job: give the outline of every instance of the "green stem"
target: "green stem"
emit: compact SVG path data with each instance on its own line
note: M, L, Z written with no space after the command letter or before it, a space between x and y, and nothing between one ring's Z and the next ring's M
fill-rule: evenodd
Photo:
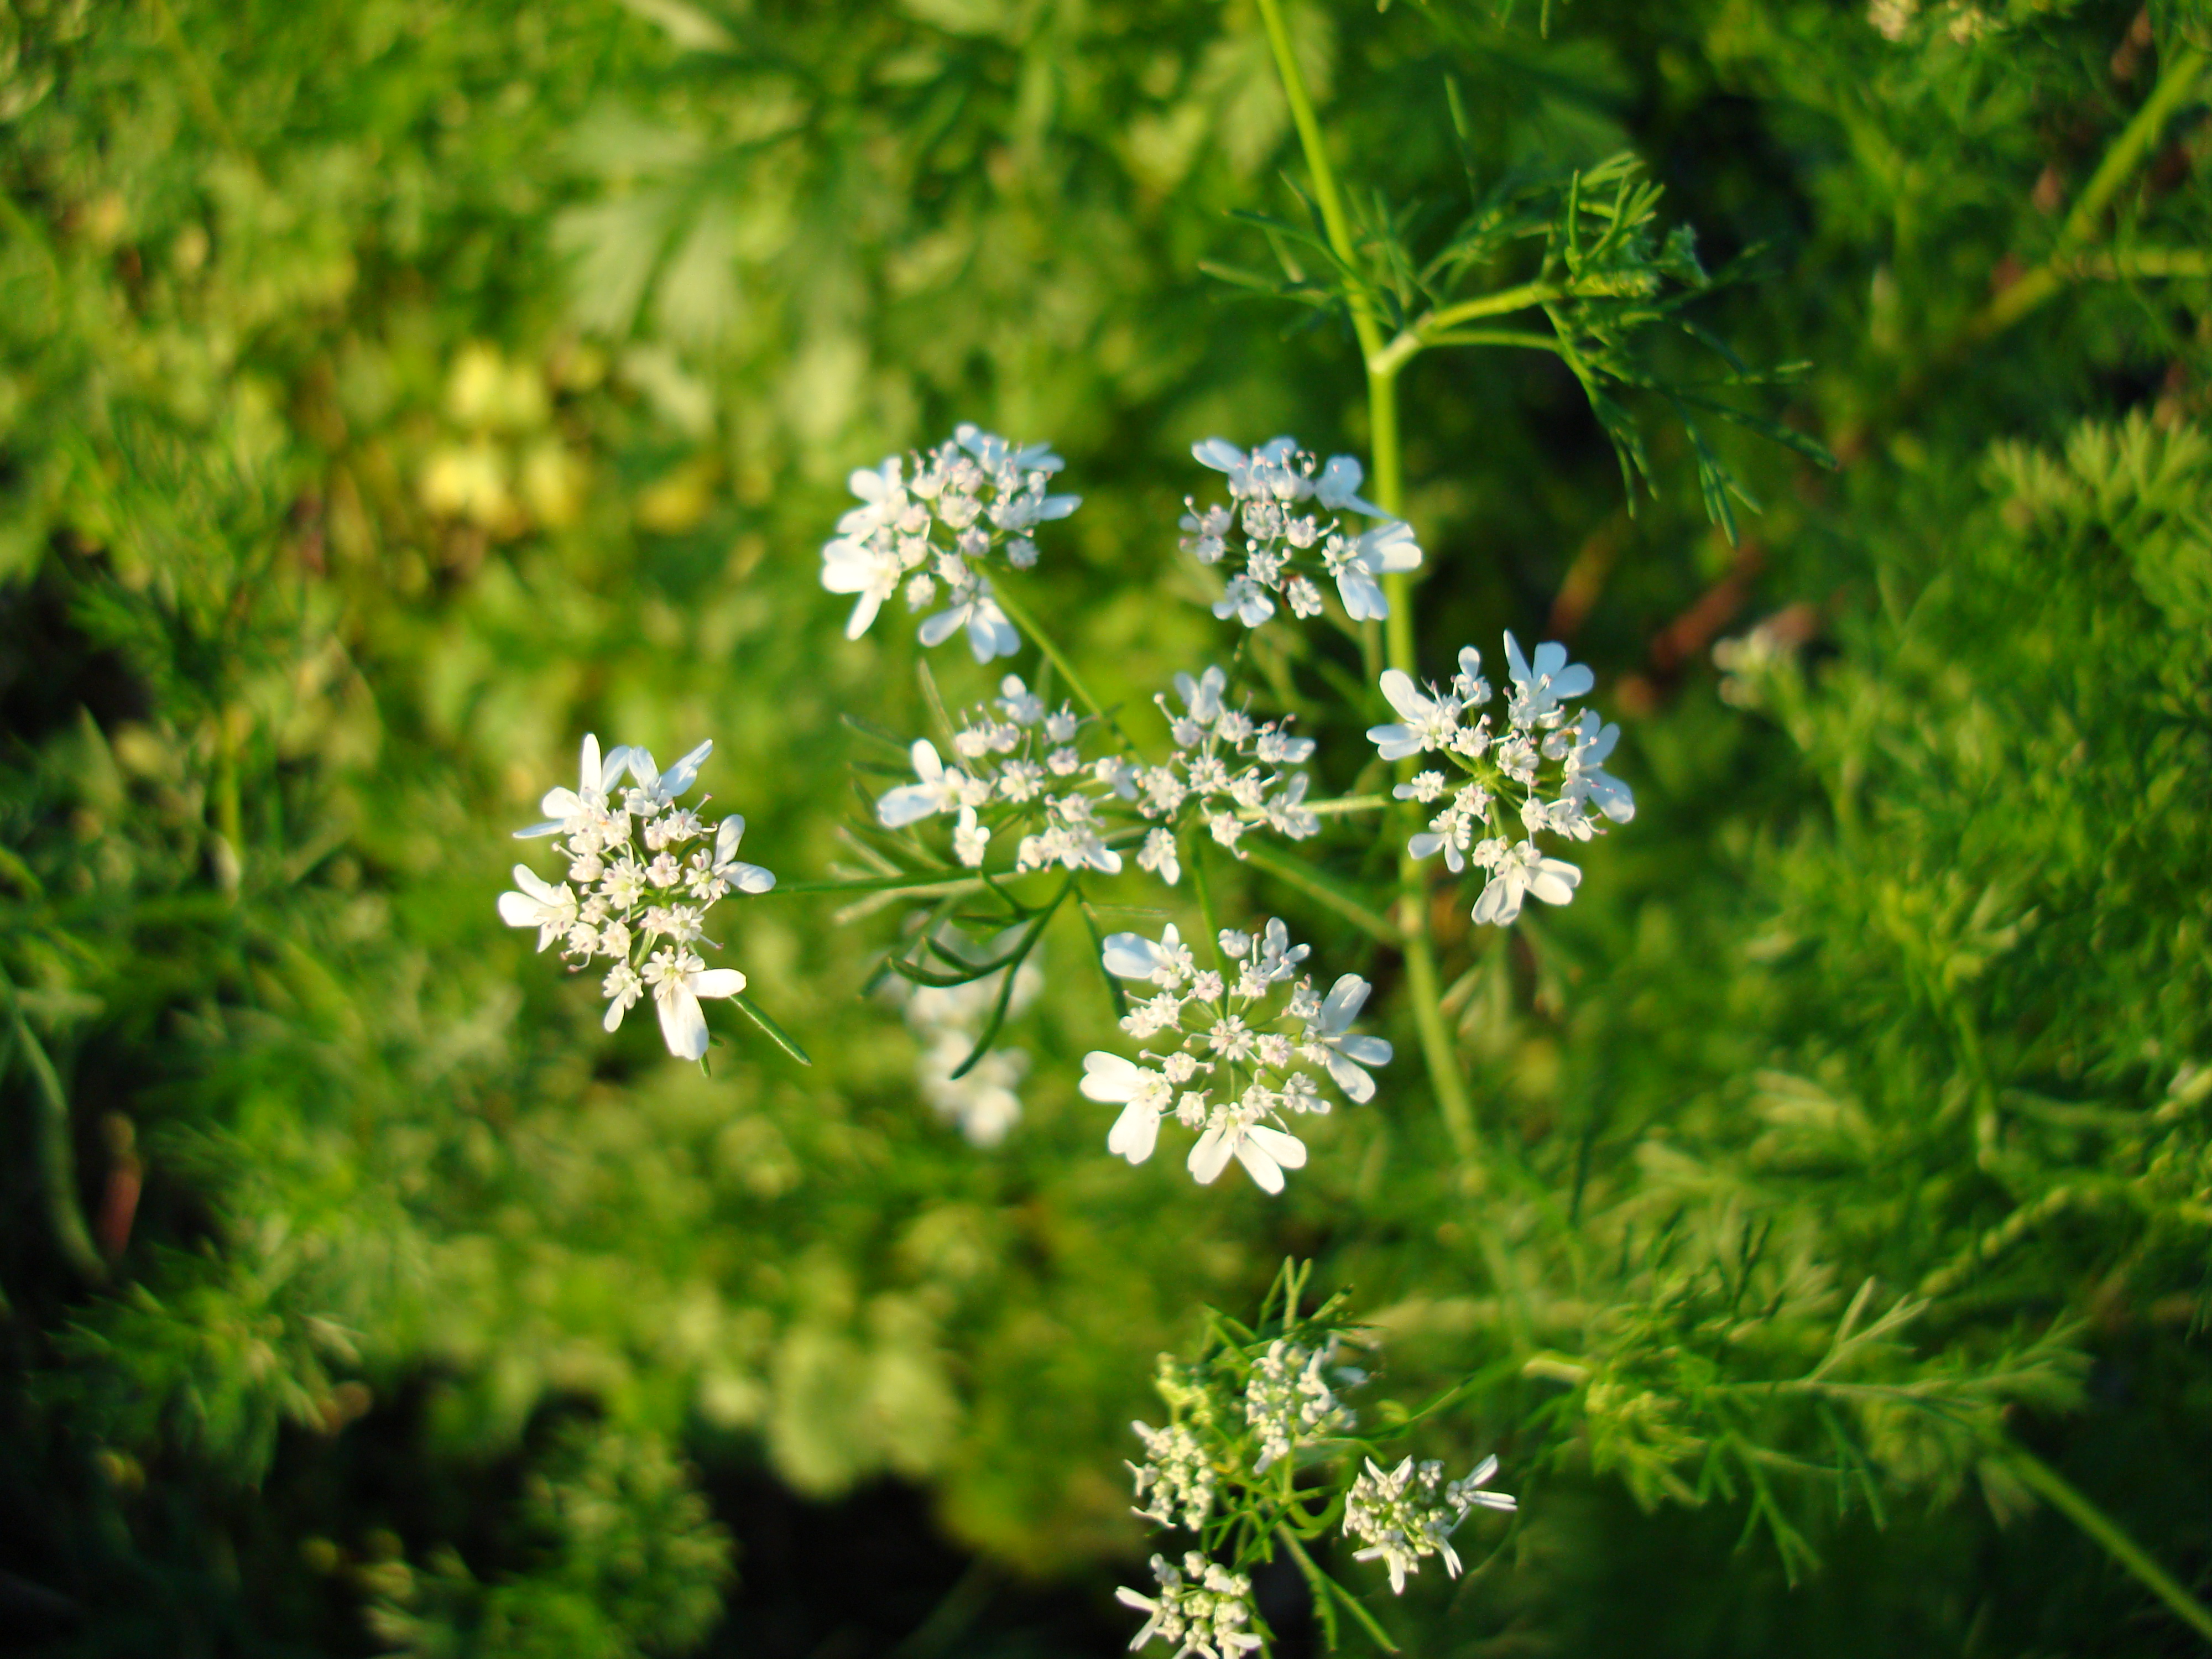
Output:
M1279 1527L1276 1534L1306 1579L1318 1608L1325 1606L1330 1595L1354 1615L1370 1637L1388 1653L1396 1654L1401 1650L1364 1605L1315 1564L1288 1527Z
M1379 350L1368 355L1371 372L1395 374L1412 356L1434 342L1438 335L1462 323L1539 307L1562 297L1564 293L1555 283L1532 282L1473 298L1424 315ZM1547 337L1528 336L1528 343L1549 344Z
M2156 86L2112 145L2064 221L2051 258L1993 298L1968 324L1964 332L1968 342L1984 340L2007 329L2059 292L2074 276L2095 273L2083 268L2087 263L2073 256L2096 234L2102 215L2162 135L2167 122L2196 91L2207 65L2207 54L2196 47L2182 46L2164 66ZM2140 275L2199 275L2191 270L2161 270L2154 261Z
M1117 722L1085 684L1054 639L1036 623L1026 607L1009 595L1002 580L995 575L991 580L991 594L1011 621L1036 644L1078 700L1103 723L1127 745L1130 741Z
M1194 892L1207 938L1206 946L1217 969L1223 967L1219 945L1220 927L1206 867L1203 842L1194 832L1184 839L1183 860L1190 870Z
M2212 1642L2212 1613L2106 1515L2048 1465L2021 1448L2008 1444L2001 1455L2022 1481L2082 1529L2114 1559L2209 1642Z
M1398 927L1385 915L1360 902L1357 897L1316 874L1302 860L1285 854L1263 842L1245 848L1247 862L1301 891L1352 922L1382 943L1402 950L1404 941Z
M1401 851L1399 860L1401 947L1407 969L1407 983L1426 1068L1453 1147L1464 1162L1478 1151L1474 1115L1441 1006L1439 977L1427 930L1427 879L1419 862ZM1332 248L1348 270L1356 266L1356 253L1339 189L1316 116L1284 22L1279 0L1258 0ZM1397 362L1386 361L1380 327L1364 287L1352 295L1351 318L1366 370L1376 503L1394 517L1403 517L1403 473L1396 395ZM1418 670L1408 576L1400 572L1383 577L1389 609L1386 627L1386 654L1390 665L1410 674ZM1413 766L1409 760L1397 763L1400 780L1410 778Z
M54 1243L71 1267L86 1280L97 1283L106 1279L106 1267L93 1243L78 1200L70 1103L52 1062L22 1014L13 983L0 978L0 994L5 995L11 1028L11 1047L20 1047L36 1085L36 1133L40 1164ZM0 1049L0 1075L6 1071L6 1052Z

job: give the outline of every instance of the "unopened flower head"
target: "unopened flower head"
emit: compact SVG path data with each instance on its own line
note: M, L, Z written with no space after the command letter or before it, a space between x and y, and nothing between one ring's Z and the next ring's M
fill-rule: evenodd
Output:
M1402 1594L1406 1577L1425 1558L1441 1555L1449 1575L1456 1577L1462 1568L1449 1537L1476 1506L1509 1512L1517 1507L1512 1496L1484 1490L1498 1469L1497 1458L1488 1457L1461 1481L1446 1482L1441 1462L1416 1462L1410 1455L1388 1472L1370 1458L1346 1498L1343 1531L1365 1546L1354 1553L1354 1560L1382 1560L1389 1574L1394 1593Z
M1162 1638L1178 1659L1237 1659L1264 1646L1261 1638L1247 1628L1252 1619L1250 1578L1212 1562L1195 1552L1185 1554L1180 1571L1163 1556L1155 1555L1150 1562L1158 1588L1152 1596L1124 1587L1117 1589L1115 1597L1124 1605L1148 1614L1147 1621L1130 1644L1132 1651L1144 1647L1156 1637Z
M1216 1492L1216 1477L1204 1443L1186 1425L1176 1424L1156 1430L1140 1420L1131 1425L1145 1447L1146 1459L1142 1464L1129 1463L1138 1501L1134 1512L1164 1527L1182 1526L1195 1532L1202 1528L1212 1511Z
M699 999L735 996L744 989L746 977L735 969L709 968L696 951L710 908L730 893L764 894L775 885L773 872L737 859L745 820L734 815L712 827L677 800L690 789L713 745L704 742L663 773L644 749L618 747L603 757L595 735L583 738L577 788L555 787L541 801L546 820L516 833L520 837L558 836L553 850L567 860L568 881L555 886L520 863L513 869L517 889L501 896L498 912L510 926L538 928L540 951L560 939L563 956L579 970L598 957L610 961L600 987L608 1004L604 1028L613 1032L632 1006L651 994L671 1053L692 1060L704 1056L708 1036Z
M846 513L823 550L824 588L856 596L845 632L854 640L867 631L885 600L902 589L911 610L927 612L918 630L924 645L934 646L963 632L977 662L1012 655L1019 647L1018 633L993 595L986 570L997 559L1019 570L1035 564L1038 553L1032 534L1039 525L1070 515L1081 498L1050 492L1049 485L1065 463L1045 444L1018 445L965 422L934 449L854 471L848 482L860 504Z
M1255 628L1284 605L1300 619L1320 614L1324 606L1321 583L1332 582L1346 615L1354 621L1382 618L1389 613L1379 577L1417 569L1424 556L1410 527L1359 495L1364 470L1354 457L1338 454L1324 463L1285 435L1248 453L1223 438L1209 438L1194 446L1194 459L1228 477L1231 503L1200 506L1192 498L1181 521L1182 548L1203 562L1227 571L1225 594L1213 605L1215 615ZM1346 526L1344 517L1356 514L1381 522L1362 532Z
M1436 808L1426 830L1410 838L1407 849L1415 859L1441 854L1454 874L1473 866L1485 879L1471 915L1478 924L1507 925L1516 919L1528 896L1556 905L1569 902L1580 880L1580 869L1541 850L1539 836L1585 842L1634 816L1634 800L1628 786L1602 769L1619 738L1619 726L1603 724L1595 712L1568 706L1592 689L1595 677L1554 641L1540 644L1532 662L1510 632L1504 635L1508 669L1504 726L1492 724L1493 692L1474 647L1462 649L1458 672L1447 685L1421 684L1395 668L1381 675L1380 690L1399 718L1367 732L1385 761L1413 760L1422 769L1393 791L1397 797Z
M1256 1475L1305 1444L1349 1432L1354 1425L1354 1413L1335 1396L1328 1370L1334 1358L1333 1342L1314 1350L1279 1338L1255 1361L1245 1394L1244 1410L1247 1424L1259 1438L1261 1449L1253 1467Z
M1291 942L1281 921L1271 919L1261 930L1219 934L1218 966L1202 966L1171 923L1156 941L1132 933L1111 935L1104 941L1103 963L1109 973L1134 983L1123 1030L1146 1046L1134 1060L1104 1050L1086 1054L1081 1091L1093 1100L1123 1107L1108 1137L1109 1150L1135 1165L1152 1156L1162 1119L1170 1115L1199 1136L1188 1158L1188 1170L1201 1185L1215 1181L1233 1158L1264 1191L1280 1192L1285 1170L1304 1166L1307 1148L1285 1126L1292 1117L1331 1109L1318 1078L1324 1074L1349 1100L1365 1102L1375 1089L1366 1067L1389 1061L1390 1043L1350 1030L1370 988L1358 975L1342 975L1324 996L1299 969L1310 948Z

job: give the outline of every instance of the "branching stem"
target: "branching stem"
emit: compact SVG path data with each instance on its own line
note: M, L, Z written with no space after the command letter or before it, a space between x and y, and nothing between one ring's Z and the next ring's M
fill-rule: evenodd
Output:
M1474 1158L1478 1146L1473 1111L1441 1004L1439 978L1427 927L1427 881L1419 862L1401 852L1399 934L1415 1023L1436 1100L1455 1151L1463 1163ZM1396 394L1397 371L1412 350L1390 356L1370 297L1360 288L1351 294L1351 319L1366 369L1376 502L1394 517L1403 514L1403 472ZM1351 227L1315 109L1285 27L1279 0L1258 1L1331 247L1347 268L1357 264ZM1389 607L1385 643L1389 665L1410 674L1417 672L1409 580L1403 573L1383 577ZM1448 309L1463 321L1479 313L1466 308L1502 300L1508 310L1538 302L1508 291ZM1399 763L1401 780L1411 776L1412 763Z

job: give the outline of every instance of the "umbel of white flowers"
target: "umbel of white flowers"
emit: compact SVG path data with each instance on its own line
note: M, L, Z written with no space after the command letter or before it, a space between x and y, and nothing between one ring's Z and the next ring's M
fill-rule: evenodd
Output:
M1041 523L1067 517L1081 502L1077 495L1048 494L1048 481L1066 465L1046 444L1019 446L964 422L950 441L911 459L895 456L850 475L850 488L861 504L846 512L823 551L823 586L830 592L856 595L845 632L856 640L868 630L883 604L903 585L908 606L918 612L934 604L942 584L948 604L920 623L921 641L933 647L964 630L979 664L1019 650L1018 633L993 596L985 569L995 556L1018 570L1034 566L1039 553L1030 533Z
M1399 720L1371 727L1366 734L1388 762L1437 756L1450 771L1429 766L1395 788L1395 797L1442 807L1407 849L1418 860L1441 853L1452 872L1473 866L1487 878L1470 914L1477 924L1508 925L1517 918L1526 896L1556 905L1570 902L1582 876L1577 866L1545 854L1537 842L1541 834L1585 842L1634 816L1634 801L1627 786L1602 769L1620 734L1589 709L1576 714L1565 702L1588 694L1595 682L1588 666L1569 663L1564 645L1540 643L1532 665L1510 631L1504 635L1510 680L1504 728L1493 730L1480 653L1470 645L1459 653L1459 672L1446 686L1419 685L1401 670L1385 670L1378 684Z
M1514 1497L1483 1490L1498 1469L1496 1456L1487 1457L1462 1480L1445 1483L1442 1462L1431 1460L1417 1465L1410 1455L1387 1473L1370 1457L1346 1498L1343 1531L1365 1545L1353 1554L1354 1560L1382 1560L1395 1594L1402 1594L1406 1577L1426 1557L1441 1554L1449 1577L1458 1577L1462 1565L1448 1539L1475 1506L1510 1512L1517 1507Z
M499 915L512 927L538 928L540 952L560 939L563 956L579 969L598 957L611 961L601 986L608 1005L603 1024L611 1033L649 988L669 1050L679 1058L697 1060L705 1054L709 1036L699 999L731 997L744 990L746 977L736 969L708 967L696 951L710 908L732 891L759 895L775 887L773 872L736 859L745 823L735 815L712 827L678 801L692 786L713 745L704 742L662 774L646 749L619 746L602 757L595 734L582 740L579 785L552 788L540 803L548 820L515 832L519 839L559 836L553 848L568 860L568 881L554 885L520 863L513 869L517 888L498 900ZM627 772L630 786L617 787Z
M1223 966L1202 969L1171 923L1157 942L1134 933L1115 933L1103 941L1103 964L1118 978L1150 981L1154 994L1132 1004L1121 1028L1141 1042L1168 1037L1165 1052L1141 1051L1136 1060L1105 1050L1086 1054L1081 1092L1091 1100L1123 1106L1108 1136L1108 1150L1134 1165L1152 1156L1164 1115L1200 1133L1187 1166L1200 1184L1211 1183L1234 1158L1262 1190L1280 1193L1285 1170L1305 1164L1306 1146L1285 1127L1286 1118L1331 1109L1314 1073L1322 1071L1346 1097L1358 1103L1371 1099L1375 1085L1365 1067L1388 1063L1394 1051L1387 1040L1351 1032L1370 987L1357 974L1340 977L1325 997L1296 971L1311 947L1292 944L1279 918L1256 933L1223 929L1217 940Z
M1410 527L1358 495L1364 477L1359 461L1347 454L1321 459L1300 450L1294 437L1279 436L1249 453L1217 436L1194 445L1193 454L1201 464L1227 475L1232 504L1200 507L1187 497L1181 547L1205 564L1230 568L1224 594L1212 607L1218 618L1235 617L1249 629L1274 615L1279 597L1299 619L1321 615L1324 599L1316 580L1334 581L1345 611L1354 621L1384 618L1389 611L1378 577L1419 568L1424 556ZM1356 513L1383 522L1362 532L1347 531L1338 515Z
M1265 1646L1261 1637L1246 1628L1252 1618L1250 1579L1194 1553L1185 1554L1180 1571L1163 1556L1153 1555L1150 1564L1158 1588L1151 1597L1123 1586L1116 1589L1116 1599L1124 1605L1147 1613L1148 1619L1129 1645L1135 1651L1158 1636L1170 1647L1177 1659L1238 1659Z
M1004 676L999 697L964 710L949 760L927 739L915 739L908 751L915 781L896 785L878 798L877 817L886 829L908 830L944 815L953 817L951 849L962 866L981 868L992 845L1014 844L1013 870L1018 873L1054 866L1118 873L1124 860L1107 838L1140 823L1149 824L1136 863L1173 886L1180 880L1176 829L1203 827L1214 840L1242 859L1241 838L1250 830L1267 830L1294 842L1318 834L1321 819L1304 805L1310 777L1290 767L1311 757L1315 740L1289 733L1290 717L1261 724L1228 700L1225 672L1217 665L1174 677L1181 712L1157 698L1168 720L1174 751L1163 765L1146 765L1121 751L1091 752L1104 733L1103 722L1066 704L1049 709L1018 675Z

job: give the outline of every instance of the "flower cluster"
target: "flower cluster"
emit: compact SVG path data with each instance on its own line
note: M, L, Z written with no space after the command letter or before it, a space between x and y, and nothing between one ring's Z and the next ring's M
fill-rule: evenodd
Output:
M1138 1505L1133 1512L1164 1527L1182 1526L1194 1532L1201 1528L1211 1513L1216 1496L1216 1476L1204 1443L1185 1425L1175 1424L1156 1431L1140 1420L1131 1425L1145 1447L1146 1462L1127 1464L1133 1477Z
M1247 1425L1259 1436L1261 1449L1253 1471L1260 1474L1299 1446L1350 1431L1356 1421L1352 1410L1338 1400L1323 1371L1334 1360L1334 1341L1315 1350L1279 1339L1255 1361L1245 1392L1244 1410Z
M1020 1119L1022 1106L1015 1090L1027 1074L1030 1059L1024 1050L994 1048L960 1077L953 1076L967 1059L1000 997L1006 969L952 986L907 985L904 1015L921 1047L916 1072L917 1090L940 1117L954 1124L971 1144L983 1148L999 1145ZM1000 956L1011 940L1006 937L981 945L947 927L938 936L949 953L981 964ZM1032 957L1018 964L1008 1004L1008 1018L1020 1015L1042 988L1043 973Z
M1459 653L1460 671L1447 686L1421 685L1395 668L1381 675L1380 688L1400 720L1370 728L1367 735L1387 761L1437 756L1458 775L1430 767L1395 787L1396 797L1439 807L1426 830L1412 837L1407 848L1416 859L1440 853L1454 873L1472 865L1488 878L1471 914L1477 924L1510 924L1528 896L1552 904L1566 904L1581 880L1578 867L1543 854L1534 837L1547 833L1583 842L1603 831L1602 819L1626 823L1635 811L1629 787L1601 769L1619 738L1619 726L1601 724L1594 710L1575 714L1565 702L1588 694L1595 681L1588 666L1569 663L1564 646L1545 641L1530 664L1510 632L1504 635L1510 677L1504 728L1493 730L1480 651L1470 646Z
M646 749L618 746L603 757L594 734L582 741L578 787L553 788L540 803L549 819L515 833L520 838L560 836L554 849L568 860L569 882L551 884L520 863L513 870L518 890L501 896L498 913L509 926L538 928L540 951L560 939L563 956L579 969L597 957L611 960L601 988L609 1004L603 1024L611 1033L650 988L669 1050L682 1059L698 1060L705 1054L708 1034L698 999L734 996L744 990L746 976L734 969L709 969L693 946L704 939L705 915L731 891L764 894L775 885L771 872L736 860L745 821L733 815L711 829L694 809L678 805L713 747L704 742L662 774ZM617 788L626 771L629 787Z
M1172 886L1179 881L1180 862L1173 824L1185 819L1202 822L1217 842L1243 856L1237 844L1247 829L1261 822L1291 841L1318 834L1320 818L1304 805L1310 778L1304 772L1285 774L1271 769L1303 763L1314 753L1315 740L1289 734L1290 717L1264 724L1255 723L1246 710L1226 703L1226 672L1215 665L1196 678L1179 672L1173 681L1183 708L1178 714L1163 693L1155 698L1168 719L1175 752L1166 763L1135 770L1139 810L1146 819L1165 820L1147 833L1137 862Z
M964 711L949 761L928 739L917 739L908 750L916 781L893 787L878 799L878 818L886 828L903 828L939 815L953 816L952 853L963 866L981 867L994 837L1017 836L1013 868L1018 873L1058 866L1117 874L1124 860L1109 837L1127 842L1121 830L1150 820L1137 863L1173 886L1182 873L1176 831L1180 823L1203 823L1219 844L1235 852L1246 830L1261 824L1293 841L1318 834L1321 820L1304 805L1310 781L1306 773L1280 769L1310 757L1315 741L1289 734L1289 718L1262 724L1226 701L1227 677L1218 665L1174 678L1182 712L1157 698L1169 720L1174 750L1164 763L1149 767L1121 752L1089 752L1103 727L1066 702L1049 709L1018 675L1006 675L998 697Z
M1038 551L1030 533L1042 522L1067 517L1079 504L1080 497L1048 493L1050 479L1065 464L1046 444L1019 446L963 422L946 443L910 458L889 457L878 468L854 471L849 485L862 504L845 513L823 550L823 586L830 592L857 595L845 632L854 640L867 631L884 602L902 586L910 610L923 611L937 602L941 584L948 604L921 623L922 644L935 647L964 629L978 663L1016 653L1019 636L993 594L984 568L994 555L1018 569L1033 566Z
M1462 1567L1448 1539L1475 1506L1510 1512L1517 1507L1514 1497L1482 1490L1497 1472L1498 1459L1489 1456L1462 1480L1445 1483L1442 1462L1430 1460L1417 1465L1410 1455L1388 1473L1369 1458L1346 1498L1343 1531L1366 1546L1354 1553L1354 1560L1382 1560L1389 1572L1394 1594L1402 1594L1406 1575L1428 1556L1441 1555L1449 1576L1456 1577Z
M1364 1066L1388 1063L1393 1054L1389 1042L1349 1030L1369 994L1370 985L1356 974L1341 976L1324 998L1297 969L1310 947L1291 943L1282 921L1272 918L1259 933L1223 930L1218 936L1219 966L1202 969L1171 923L1157 942L1127 932L1104 940L1103 963L1116 977L1151 983L1152 994L1133 1003L1121 1028L1141 1043L1169 1037L1164 1052L1141 1051L1136 1061L1104 1050L1086 1054L1081 1091L1089 1099L1124 1107L1108 1137L1108 1150L1136 1165L1151 1157L1163 1115L1200 1133L1188 1158L1188 1170L1201 1185L1216 1180L1233 1157L1266 1192L1280 1192L1285 1170L1304 1166L1307 1148L1284 1125L1288 1117L1331 1109L1314 1073L1324 1071L1345 1097L1358 1103L1371 1099L1375 1083Z
M1148 1613L1147 1621L1130 1644L1132 1651L1143 1647L1157 1636L1165 1640L1178 1659L1234 1659L1262 1648L1262 1638L1246 1628L1253 1616L1250 1579L1192 1553L1185 1554L1180 1571L1163 1556L1154 1555L1150 1564L1157 1583L1158 1595L1150 1597L1125 1587L1116 1589L1116 1597L1122 1604Z
M1322 464L1285 435L1248 453L1224 439L1211 437L1194 446L1193 454L1201 464L1228 475L1232 505L1213 504L1201 509L1192 497L1181 520L1182 549L1209 566L1235 561L1224 597L1212 606L1216 616L1256 627L1275 613L1278 594L1297 618L1320 615L1324 599L1315 579L1333 580L1346 614L1355 621L1385 617L1389 608L1377 577L1416 569L1424 557L1410 527L1359 496L1364 471L1355 458L1340 454ZM1336 514L1353 513L1385 521L1362 533L1347 533Z
M954 758L949 765L927 739L916 739L909 752L917 781L895 787L878 799L878 818L887 828L899 829L940 814L956 814L953 851L963 866L981 867L994 835L1002 829L1025 830L1017 846L1015 869L1022 872L1057 865L1115 873L1121 869L1121 856L1104 842L1097 811L1109 798L1135 800L1134 765L1118 757L1085 757L1080 743L1093 722L1066 704L1049 711L1018 676L1007 675L998 699L970 708L953 739Z

